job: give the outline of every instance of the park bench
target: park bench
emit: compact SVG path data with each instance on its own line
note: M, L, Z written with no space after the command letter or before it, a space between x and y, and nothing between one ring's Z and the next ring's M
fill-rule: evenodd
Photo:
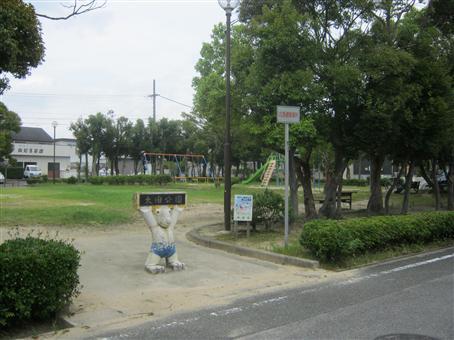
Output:
M339 194L338 192L337 195L340 199L341 203L348 203L349 205L350 211L352 208L352 196L353 192L349 191L344 192L344 191ZM322 199L318 201L320 202L318 203L323 204L325 200L323 199Z

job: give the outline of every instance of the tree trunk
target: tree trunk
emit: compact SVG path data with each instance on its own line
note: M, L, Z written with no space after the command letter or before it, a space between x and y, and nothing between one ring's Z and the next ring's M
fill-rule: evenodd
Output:
M408 171L405 177L405 183L404 190L405 188L404 194L402 207L401 212L401 214L406 214L408 213L409 203L409 199L412 181L414 169L414 162L410 160Z
M374 214L378 214L382 213L383 209L383 198L380 180L381 180L381 171L384 161L384 157L380 156L376 156L370 155L371 162L370 185L370 196L367 208L369 212Z
M134 175L137 175L138 173L138 165L139 161L138 159L134 159L134 165L133 163L134 169Z
M385 199L385 213L388 214L389 214L389 201L392 193L397 186L403 174L405 167L403 166L401 166L399 171L397 177L393 179L392 183L386 194Z
M115 171L116 175L119 175L120 174L119 167L119 161L118 156L116 156L114 161Z
M89 152L85 153L85 180L88 181L88 170L89 172L88 165L88 153Z
M452 161L449 165L449 170L447 178L448 182L448 210L453 211L454 209L454 164Z
M113 157L110 161L110 175L113 176L114 174L114 170L115 166L114 164L114 160ZM107 175L107 170L106 173Z
M99 176L100 162L100 156L102 155L98 154L96 158L96 176Z
M340 178L340 179L340 180L338 184L336 195L336 214L339 216L341 216L342 209L341 192L342 194L343 184L343 172Z
M309 162L305 160L299 158L295 158L296 164L296 172L299 179L303 188L305 215L306 219L313 219L317 217L317 212L315 206L315 201L313 195L312 189L311 172L311 168Z
M339 212L337 208L337 195L338 187L341 182L342 175L345 169L346 163L343 157L337 153L335 155L335 159L334 170L328 171L324 188L325 195L323 204L319 211L320 214L328 218L339 218Z
M436 211L440 210L440 199L441 201L439 182L438 184L437 176L438 164L437 160L433 159L432 162L431 177L433 184L433 191L435 202L435 209Z
M82 161L82 155L83 154L79 153L79 165L77 171L78 182L79 180L80 182L81 177Z
M290 205L293 216L296 217L299 215L298 206L298 185L297 181L295 165L296 165L294 157L295 152L295 148L290 148L289 151L289 176L290 198Z
M419 165L421 172L422 177L424 178L428 185L428 186L433 188L433 183L431 178L427 173L426 169L424 165L424 162L420 162L422 163Z

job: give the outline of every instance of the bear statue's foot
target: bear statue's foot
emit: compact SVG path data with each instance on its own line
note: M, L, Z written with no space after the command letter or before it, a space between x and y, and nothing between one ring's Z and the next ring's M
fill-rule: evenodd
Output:
M164 273L165 271L165 267L160 265L147 265L146 267L145 265L145 270L151 273L151 274L155 274Z
M177 271L184 270L185 268L185 264L179 261L175 261L170 263L169 264L169 265L172 269Z

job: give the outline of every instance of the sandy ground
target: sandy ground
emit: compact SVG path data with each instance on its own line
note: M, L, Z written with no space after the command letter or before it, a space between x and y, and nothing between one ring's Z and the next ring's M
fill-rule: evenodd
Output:
M222 205L209 204L202 206L189 206L185 210L176 229L177 247L180 260L187 265L185 271L175 272L168 270L165 274L151 275L145 271L144 266L151 240L151 235L145 224L140 222L108 228L83 228L33 227L38 230L52 233L58 229L61 238L73 238L75 246L82 251L81 267L79 273L82 287L81 292L70 307L68 321L76 326L71 329L48 334L49 338L57 337L76 338L95 334L101 330L123 327L168 316L175 313L231 303L236 299L257 294L344 277L352 273L334 273L319 269L308 269L289 266L283 266L231 254L198 246L187 240L185 234L194 227L223 221ZM7 229L1 228L0 233L3 239L8 237ZM31 228L20 228L26 230Z

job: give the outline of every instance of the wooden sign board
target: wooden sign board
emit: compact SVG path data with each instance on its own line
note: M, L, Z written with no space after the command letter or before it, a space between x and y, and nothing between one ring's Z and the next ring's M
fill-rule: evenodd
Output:
M177 206L186 206L187 200L187 194L184 192L151 192L149 193L135 193L133 197L133 203L135 208L137 209L144 206L156 207L165 205L170 207Z

